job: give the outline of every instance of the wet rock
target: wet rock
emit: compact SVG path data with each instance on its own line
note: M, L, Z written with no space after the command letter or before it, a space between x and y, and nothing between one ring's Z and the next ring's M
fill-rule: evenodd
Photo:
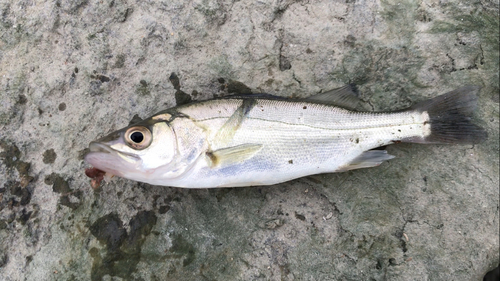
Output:
M0 94L0 275L15 280L106 280L117 279L162 280L397 280L401 279L478 280L498 265L499 97L498 35L498 5L489 1L441 1L439 5L424 1L193 1L143 1L138 5L129 1L8 1L0 5L2 40ZM116 177L96 192L92 190L84 171L89 166L82 161L90 142L126 125L132 116L148 116L177 104L234 94L265 93L299 99L351 83L357 83L361 99L374 111L396 110L467 84L482 86L474 119L490 134L487 142L473 146L416 145L400 144L386 147L396 158L376 168L308 177L269 187L192 190L145 185Z

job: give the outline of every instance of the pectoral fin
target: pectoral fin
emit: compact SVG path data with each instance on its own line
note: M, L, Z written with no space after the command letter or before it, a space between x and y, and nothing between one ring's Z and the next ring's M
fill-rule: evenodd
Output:
M208 159L207 160L210 164L211 167L220 166L227 166L239 163L243 161L247 160L251 158L262 148L262 144L243 144L237 146L220 149L211 152L207 152L206 155Z
M357 169L364 168L374 167L380 165L384 161L389 160L395 158L395 156L389 154L384 150L370 150L364 152L353 160L348 164L336 171L340 172Z

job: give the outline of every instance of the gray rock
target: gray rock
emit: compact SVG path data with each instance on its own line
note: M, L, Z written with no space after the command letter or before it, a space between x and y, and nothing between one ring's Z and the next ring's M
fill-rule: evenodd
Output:
M164 1L6 1L0 2L0 137L0 275L2 280L400 280L479 280L499 263L499 31L499 1L370 0L366 1L230 1L226 0ZM341 173L313 176L274 186L209 190L190 190L152 186L119 178L93 191L83 170L88 166L81 160L90 141L128 124L132 117L141 118L191 98L198 100L234 92L263 92L283 96L303 97L347 84L356 82L364 99L375 110L394 110L467 84L482 85L476 122L487 129L490 138L483 144L472 146L428 146L401 144L387 148L397 158L376 168Z

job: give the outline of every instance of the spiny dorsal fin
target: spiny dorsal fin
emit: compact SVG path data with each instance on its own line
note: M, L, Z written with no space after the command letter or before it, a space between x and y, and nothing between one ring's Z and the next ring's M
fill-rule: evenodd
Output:
M311 96L305 99L307 101L323 104L330 105L334 105L342 107L346 109L354 110L359 111L366 111L366 108L364 108L364 102L358 98L354 85L346 85L346 86Z
M219 166L227 166L235 164L240 163L251 158L262 148L262 144L243 144L237 146L220 149L215 151L206 153L207 161L211 167Z
M231 142L237 130L240 126L248 112L255 106L256 102L254 99L245 99L235 112L231 116L226 122L219 130L214 138L213 143L214 147L223 147L227 145L227 144Z

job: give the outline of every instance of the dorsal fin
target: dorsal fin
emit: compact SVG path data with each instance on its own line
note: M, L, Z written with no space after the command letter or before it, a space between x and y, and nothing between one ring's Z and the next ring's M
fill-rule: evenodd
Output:
M216 134L213 141L213 145L218 148L224 147L233 140L233 137L250 110L255 106L256 102L254 99L245 99L238 108L225 123L219 130Z
M333 105L342 107L346 109L354 110L359 111L366 111L366 108L364 108L364 102L358 98L357 92L355 86L351 84L339 88L328 91L324 93L317 94L304 99L306 101L328 105Z

